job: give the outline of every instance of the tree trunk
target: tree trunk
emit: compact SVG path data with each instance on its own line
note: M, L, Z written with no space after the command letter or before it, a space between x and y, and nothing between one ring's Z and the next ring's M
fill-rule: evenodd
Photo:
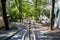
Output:
M54 12L55 0L52 0L52 6L51 17L51 30L53 30L54 20L54 16L55 18Z
M7 18L6 7L6 0L1 0L2 7L3 13L3 18L5 25L5 29L8 30L9 30L8 19Z
M37 14L36 16L37 12L37 0L35 0L35 11L36 21L37 23Z
M19 0L19 9L20 17L19 15L20 21L21 23L23 21L22 16L22 0Z

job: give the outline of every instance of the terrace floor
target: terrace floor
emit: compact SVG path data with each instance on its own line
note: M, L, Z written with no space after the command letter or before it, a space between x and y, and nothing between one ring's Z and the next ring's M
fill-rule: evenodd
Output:
M32 40L40 40L41 39L41 40L45 40L46 39L47 40L48 39L48 40L59 40L60 39L60 29L55 29L51 31L49 26L44 26L44 25L37 23L35 25L31 25L31 29L28 29L29 28L28 26L30 25L25 25L23 23L20 23L21 24L17 23L18 25L21 29L18 33L16 33L18 30L9 30L9 31L6 31L6 30L0 30L0 40L3 40L6 39L7 37L10 37L12 35L15 34L14 36L12 36L10 40L18 40L19 39L19 40L22 40L23 39L24 40L25 39L25 40L29 40L29 37L28 36L29 36L29 33L31 35L31 38ZM34 39L35 36L35 39ZM29 30L31 30L29 31ZM27 29L26 28L27 28ZM15 34L16 33L16 34ZM26 35L26 36L25 35Z

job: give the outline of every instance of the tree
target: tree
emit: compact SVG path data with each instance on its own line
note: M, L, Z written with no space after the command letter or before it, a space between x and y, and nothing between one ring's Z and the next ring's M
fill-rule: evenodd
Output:
M1 0L0 1L0 11L1 9Z
M20 21L21 23L23 19L22 16L22 0L19 0L19 9L20 17L19 15Z
M55 18L54 12L55 0L52 0L52 5L51 16L51 30L53 30L54 20L54 16Z
M31 2L27 0L23 0L22 3L22 7L24 19L25 18L31 17L31 18L36 19L34 18L33 18L35 15L34 11L35 11L34 5L35 7L34 2L31 1Z
M5 25L5 29L8 30L9 30L8 19L7 18L6 7L6 0L1 0L2 7L3 13L3 17Z
M41 15L46 15L47 17L47 13L49 16L49 12L50 11L45 7L49 5L48 0L35 0L35 8L36 12L35 10L36 16L37 17ZM45 10L47 9L47 11ZM46 12L45 13L45 11L46 11Z
M19 1L17 0L7 0L6 5L7 3L6 8L7 6L6 10L10 17L8 18L11 18L11 21L17 21L19 18L19 13L20 15L19 10Z
M34 2L37 0L30 0L32 1L26 0L9 0L9 3L7 0L7 11L13 21L18 19L22 19L22 17L25 18L31 17L32 19L36 19L37 16L40 16L41 13L42 15L41 10L42 8L41 7L41 1L43 5L42 6L45 5L49 4L47 2L43 0L44 1L38 0L37 1L37 3ZM46 14L49 13L44 9L42 10L45 10L44 12L46 11ZM10 3L10 7L9 5ZM36 4L36 5L35 6L35 4Z

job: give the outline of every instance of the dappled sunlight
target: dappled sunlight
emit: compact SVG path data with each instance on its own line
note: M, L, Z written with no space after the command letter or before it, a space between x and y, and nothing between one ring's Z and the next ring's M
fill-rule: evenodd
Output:
M60 38L60 27L59 29L60 25L60 20L59 22L60 18L60 13L59 15L60 11L60 8L59 10L60 5L60 1L59 0L55 1L57 0L3 0L5 1L1 0L0 1L0 27L3 27L4 25L4 28L1 28L0 31L0 38L3 39L3 38L7 40L9 39L10 40L59 40Z

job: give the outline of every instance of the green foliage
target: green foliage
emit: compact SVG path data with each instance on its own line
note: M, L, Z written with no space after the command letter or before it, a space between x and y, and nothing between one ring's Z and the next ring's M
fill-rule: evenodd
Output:
M11 29L13 29L17 30L18 28L16 24L12 24L11 27Z
M49 17L50 14L49 14L49 10L48 9L44 9L49 3L47 2L47 0L32 0L32 2L29 2L29 0L9 0L9 1L7 1L7 6L6 7L7 7L7 10L6 10L8 14L10 15L12 21L17 21L17 19L19 19L20 13L23 16L23 18L28 18L28 17L31 17L32 19L36 19L37 16L40 16L40 14L43 14L44 13L45 15ZM41 7L43 7L41 8ZM42 10L44 10L42 11ZM21 13L21 12L23 12ZM41 12L43 12L41 13ZM43 9L42 9L43 8Z
M43 11L44 15L46 15L49 19L50 15L50 10L48 9L44 9Z
M32 16L32 19L35 20L36 19L35 16Z
M15 21L18 19L19 15L19 11L17 7L16 6L12 8L11 11L10 15L12 20Z
M7 9L7 12L9 15L12 21L17 21L17 20L19 17L19 9L15 1L18 1L16 0L10 0L12 1L7 1L7 7L6 5Z

